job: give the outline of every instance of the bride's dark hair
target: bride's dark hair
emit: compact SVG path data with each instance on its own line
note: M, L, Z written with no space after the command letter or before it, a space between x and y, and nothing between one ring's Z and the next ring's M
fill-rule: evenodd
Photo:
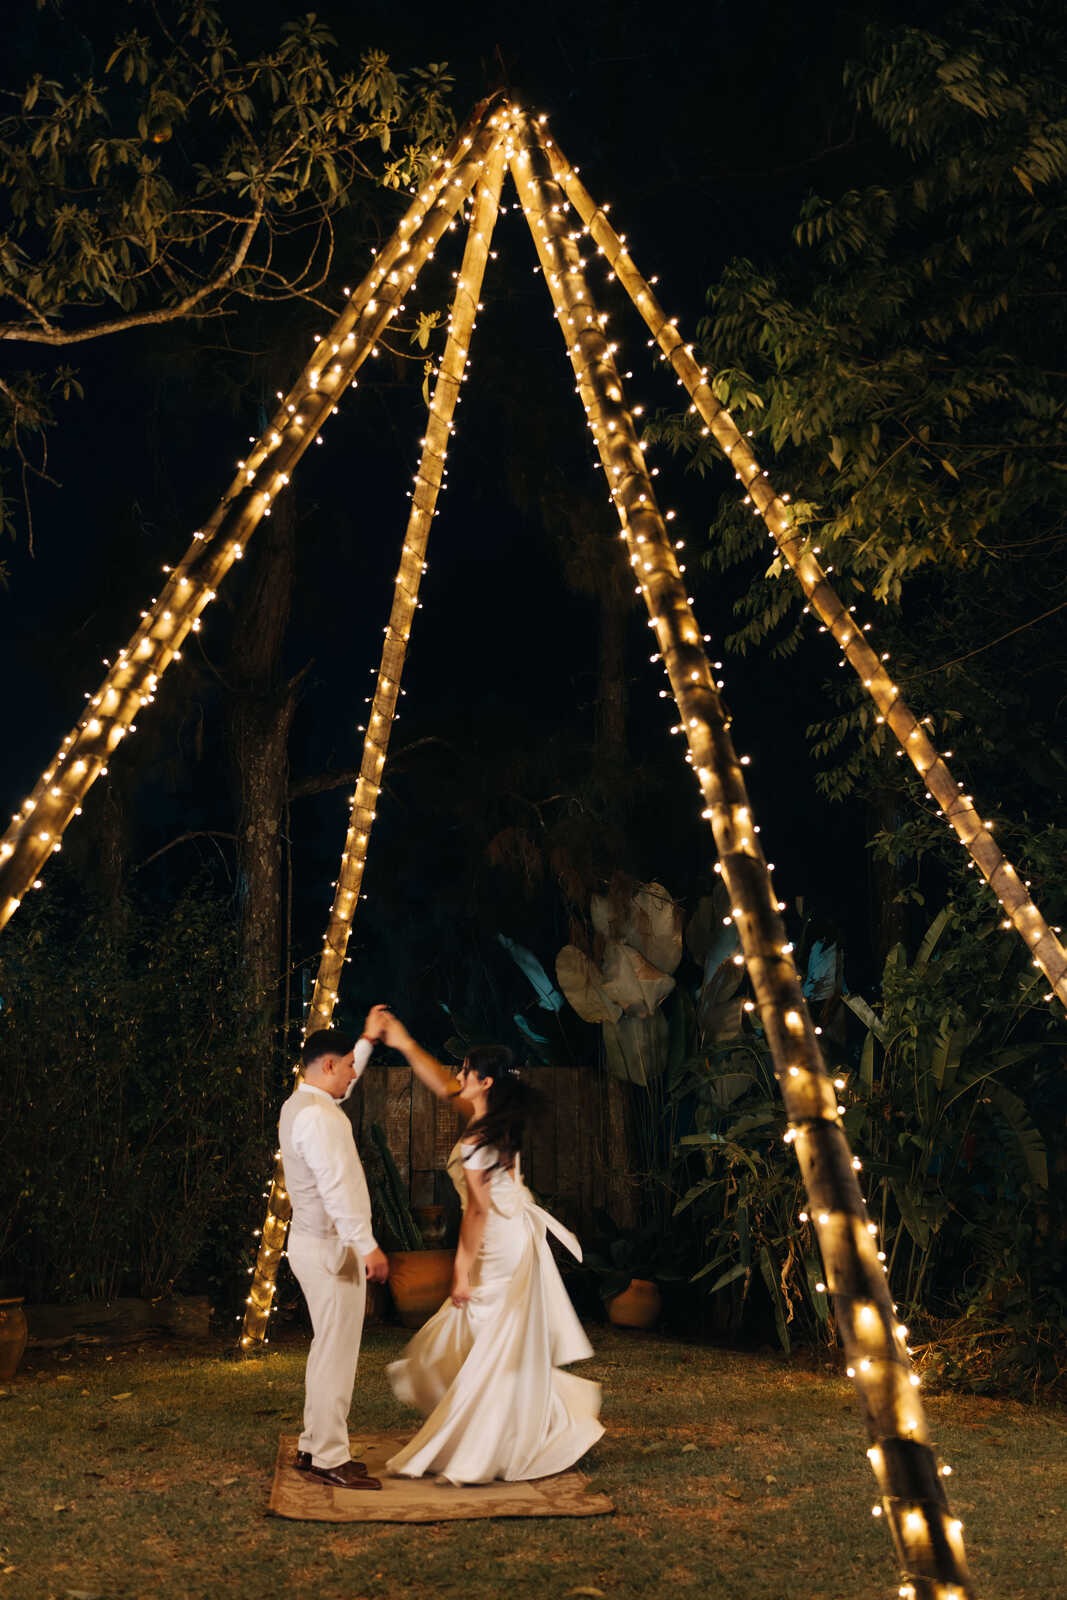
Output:
M499 1044L473 1047L465 1058L464 1066L481 1081L491 1078L486 1113L469 1124L463 1139L478 1146L493 1146L500 1154L500 1165L510 1168L521 1149L527 1125L531 1118L541 1113L545 1105L544 1096L517 1071L511 1049Z

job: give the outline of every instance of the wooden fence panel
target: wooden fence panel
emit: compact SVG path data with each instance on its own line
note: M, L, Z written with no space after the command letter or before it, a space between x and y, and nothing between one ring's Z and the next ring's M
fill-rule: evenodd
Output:
M547 1114L532 1125L523 1159L524 1176L532 1189L582 1238L590 1235L594 1210L606 1208L622 1226L632 1221L633 1204L626 1135L626 1088L594 1067L540 1067L530 1073L548 1102ZM360 1085L361 1104L353 1119L360 1148L372 1171L377 1164L370 1141L370 1122L381 1124L401 1177L415 1206L433 1203L437 1173L443 1173L450 1152L462 1130L460 1118L448 1102L439 1100L405 1068L370 1064Z
M557 1179L555 1194L555 1206L562 1220L575 1229L581 1225L581 1185L579 1175L580 1145L582 1130L582 1111L590 1108L591 1095L582 1096L579 1087L579 1071L561 1068L553 1070L552 1096L555 1103L556 1155Z
M411 1076L411 1198L414 1206L434 1204L435 1179L436 1117L437 1097L419 1080Z

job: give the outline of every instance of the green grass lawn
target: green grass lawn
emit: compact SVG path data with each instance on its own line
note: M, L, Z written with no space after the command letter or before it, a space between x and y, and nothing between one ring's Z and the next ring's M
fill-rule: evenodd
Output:
M25 1368L0 1396L0 1600L276 1600L358 1600L367 1597L694 1596L752 1600L849 1600L896 1595L897 1577L888 1535L869 1513L875 1495L857 1410L846 1382L767 1355L748 1355L594 1328L597 1359L578 1369L604 1383L606 1437L584 1464L594 1484L615 1498L615 1517L410 1525L346 1526L286 1522L264 1515L279 1432L298 1429L305 1346L294 1336L253 1361L235 1362L224 1346L193 1352L181 1346L29 1354ZM954 1468L949 1490L963 1520L979 1594L989 1600L1061 1600L1067 1592L1067 1412L986 1399L934 1396L927 1401L939 1448ZM354 1429L403 1427L412 1421L387 1392L382 1371L405 1337L389 1327L368 1332L352 1416Z

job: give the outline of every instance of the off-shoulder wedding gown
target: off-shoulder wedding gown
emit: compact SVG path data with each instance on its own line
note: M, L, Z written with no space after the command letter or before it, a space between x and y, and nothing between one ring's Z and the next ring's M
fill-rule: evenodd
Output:
M456 1308L449 1298L411 1340L401 1358L386 1369L396 1397L424 1413L426 1420L414 1438L386 1464L390 1474L414 1477L435 1473L456 1484L532 1479L564 1471L600 1438L600 1385L559 1370L562 1366L594 1355L563 1285L546 1237L550 1231L580 1260L578 1239L533 1201L516 1158L514 1171L495 1166L489 1181L489 1205L483 1242L471 1274L472 1292L468 1305ZM467 1194L463 1167L493 1168L497 1151L460 1141L451 1154L447 1168L465 1209Z

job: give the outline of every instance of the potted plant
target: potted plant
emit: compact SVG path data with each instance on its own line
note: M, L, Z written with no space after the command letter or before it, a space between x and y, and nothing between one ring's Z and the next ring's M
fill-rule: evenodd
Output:
M649 1329L657 1322L662 1310L662 1297L657 1279L662 1279L663 1240L659 1229L653 1223L630 1229L618 1229L607 1212L595 1212L598 1235L594 1248L586 1252L583 1263L595 1276L600 1297L604 1301L609 1321L616 1326Z
M451 1286L455 1251L427 1245L413 1214L408 1195L380 1125L372 1122L369 1132L381 1160L382 1180L375 1186L378 1211L395 1247L387 1251L390 1271L389 1285L400 1321L406 1327L419 1328L440 1306L447 1297Z
M8 1285L0 1283L0 1381L7 1381L14 1377L26 1346L28 1335L27 1321L23 1307L23 1296L12 1294Z

